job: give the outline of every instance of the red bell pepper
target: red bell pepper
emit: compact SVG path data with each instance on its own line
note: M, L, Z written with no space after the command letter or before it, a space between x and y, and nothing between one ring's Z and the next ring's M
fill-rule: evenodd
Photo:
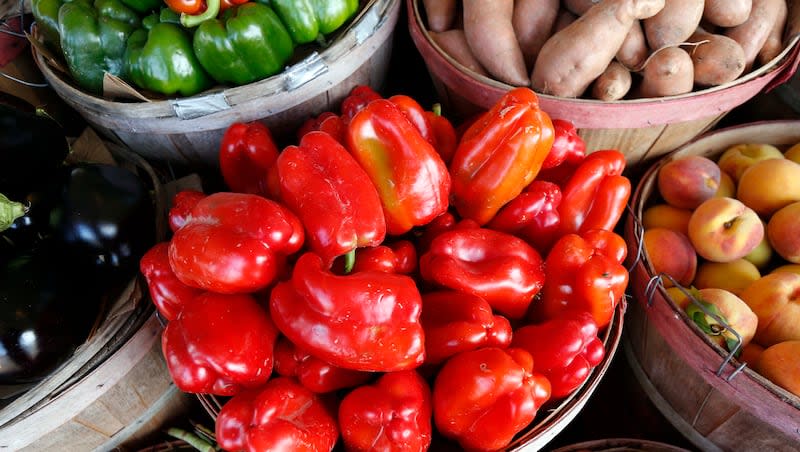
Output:
M315 118L310 118L303 123L299 128L297 134L297 139L299 142L306 133L313 131L319 131L326 132L339 142L344 144L344 140L346 127L340 116L339 116L332 112L324 112Z
M450 176L444 163L434 148L422 136L395 104L388 100L378 99L368 103L350 122L347 136L348 148L359 163L366 171L380 195L387 224L387 234L400 235L406 233L413 227L423 225L447 210L450 190Z
M531 245L542 255L546 255L552 245L560 236L560 218L558 207L562 200L561 190L557 185L550 182L534 180L523 192L500 209L496 216L487 224L488 228L512 234L523 239Z
M432 146L436 147L436 139L432 125L429 120L424 108L414 99L407 95L398 94L388 98L388 100L395 104L406 117L417 129L425 140L429 142Z
M381 245L386 235L386 224L380 198L368 175L342 145L327 133L314 131L303 136L298 146L287 146L279 156L276 165L280 189L280 198L300 219L304 225L306 238L309 248L323 258L326 266L330 267L336 257L346 255L345 273L352 269L356 248Z
M228 451L245 451L250 452L273 451L322 452L333 450L339 435L334 411L319 397L292 379L284 377L279 377L271 380L261 388L241 393L228 400L221 409L216 421L215 436L219 446Z
M349 124L353 117L364 108L372 101L378 99L382 99L382 96L370 87L366 85L358 85L352 89L350 93L342 100L340 109L341 111L341 118L345 125Z
M465 450L492 451L502 449L512 441L513 437L532 422L538 410L550 397L550 385L546 377L534 370L534 361L527 351L516 348L503 349L495 347L486 347L461 353L447 360L437 375L432 389L434 421L438 431L447 437L456 440Z
M430 389L427 382L414 370L385 373L372 385L358 387L344 397L339 407L338 418L345 449L349 451L388 451L421 452L428 450L432 437L432 410Z
M489 222L501 207L516 197L536 177L552 145L554 133L552 123L548 115L539 108L538 97L530 88L513 88L506 93L466 131L460 141L450 164L452 179L452 203L461 217L474 220L483 225Z
M270 168L276 161L279 151L268 128L261 122L255 121L247 123L233 123L226 130L222 138L219 155L220 170L225 183L232 192L259 194L263 196L268 196L267 181L267 175Z
M297 346L334 365L348 369L385 372L415 368L424 361L424 336L419 320L421 309L421 297L413 279L409 276L375 271L366 271L340 276L327 271L320 257L311 252L301 255L295 264L291 280L279 283L272 291L270 297L270 312L280 331Z
M556 167L564 163L572 164L581 162L585 156L586 150L586 146L585 142L579 135L573 123L567 120L561 119L553 119L552 122L554 130L554 140L551 148L545 160L542 165L542 169L548 169Z
M161 242L150 248L143 256L140 261L140 270L147 284L150 296L160 315L169 322L175 319L184 305L192 300L204 291L191 287L181 282L175 275L169 263L168 251L169 247L169 242Z
M437 364L458 353L487 346L505 348L511 343L512 333L510 322L502 315L494 315L488 302L479 296L452 290L441 290L423 294L423 307L421 319L425 334L426 364Z
M301 385L315 393L326 393L359 385L366 382L372 377L372 373L340 368L320 359L297 347L282 335L276 343L274 351L274 368L276 373L282 376L296 378Z
M631 184L628 178L621 175L626 166L625 155L615 150L600 150L589 154L577 168L562 190L562 201L559 206L563 234L580 233L593 229L602 229L613 230L625 210L631 191Z
M532 355L537 370L546 376L551 384L551 396L552 400L561 399L569 395L585 382L591 371L604 359L605 351L602 341L598 338L598 327L590 313L583 311L570 311L540 324L523 326L515 330L511 346L525 349Z
M175 232L186 223L192 210L197 204L197 203L208 195L198 190L181 190L173 196L172 203L168 215L168 219L171 231Z
M479 296L485 299L493 309L512 319L517 319L523 317L532 301L544 284L545 276L542 259L537 251L520 238L505 233L484 228L467 228L444 232L434 239L428 251L420 257L420 272L423 280L448 288Z
M617 306L625 292L629 278L628 271L622 264L627 253L627 248L623 238L611 231L599 229L588 231L582 235L570 234L562 236L553 246L545 261L546 277L541 299L535 306L534 313L535 318L542 321L556 317L565 311L574 310L586 311L591 313L599 329L605 328L609 323Z
M410 241L406 240L399 240L388 244L360 250L356 256L355 264L353 268L353 272L368 271L378 271L391 273L410 274L416 271L418 262L416 249Z
M289 209L278 203L254 194L218 192L201 199L194 207L184 225L175 232L170 242L169 257L172 268L179 280L190 286L220 293L247 293L257 291L270 285L282 269L287 256L299 251L303 244L304 236L302 223Z
M176 318L168 323L162 335L162 350L171 376L177 387L183 392L210 394L226 396L234 395L244 389L261 386L269 379L273 365L273 351L278 332L266 311L252 296L245 294L226 295L207 292L194 298L191 303L185 304Z
M421 254L428 250L433 239L445 232L450 230L470 228L476 228L481 227L475 221L463 219L459 220L454 214L448 211L437 217L427 224L420 228L419 233L416 238L415 242L417 246L418 253Z
M437 103L434 105L432 110L426 110L424 113L431 125L435 144L435 148L445 163L449 165L453 157L459 141L456 130L451 121L441 114L441 105Z

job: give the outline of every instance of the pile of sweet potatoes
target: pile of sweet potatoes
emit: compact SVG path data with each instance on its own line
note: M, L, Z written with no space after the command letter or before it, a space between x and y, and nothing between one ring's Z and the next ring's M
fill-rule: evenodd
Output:
M423 0L424 16L432 40L456 61L472 71L514 86L530 86L537 92L565 98L591 98L605 101L678 95L731 82L777 57L799 28L800 0L427 0Z

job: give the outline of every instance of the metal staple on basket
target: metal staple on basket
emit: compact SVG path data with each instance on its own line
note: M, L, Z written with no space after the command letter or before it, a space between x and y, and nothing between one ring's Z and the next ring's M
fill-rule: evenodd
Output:
M726 321L706 308L692 293L679 283L671 276L665 273L661 273L653 276L649 279L644 292L647 299L647 306L652 307L654 296L659 287L664 288L662 277L667 279L686 296L688 300L703 311L704 314L708 315L724 327L726 331L730 331L736 337L736 344L733 349L727 351L722 362L715 373L716 376L721 377L725 368L732 360L736 354L742 347L742 339L740 335L734 328L730 327ZM733 372L725 378L725 381L730 381L746 367L747 363L742 363L735 367ZM696 329L700 329L692 322L690 322L691 326Z

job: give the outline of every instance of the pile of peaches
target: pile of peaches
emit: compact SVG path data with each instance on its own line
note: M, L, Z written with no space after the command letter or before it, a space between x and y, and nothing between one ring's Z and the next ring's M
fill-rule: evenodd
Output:
M777 385L800 397L800 143L786 149L763 143L744 143L729 147L716 158L695 155L676 157L661 166L657 175L658 199L642 212L644 249L655 273L659 275L673 302L687 314L713 342L736 354L737 358Z

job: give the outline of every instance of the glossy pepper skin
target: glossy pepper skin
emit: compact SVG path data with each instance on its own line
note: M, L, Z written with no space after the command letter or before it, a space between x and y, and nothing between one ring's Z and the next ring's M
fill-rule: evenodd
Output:
M589 312L600 329L604 328L609 324L615 309L625 292L629 278L628 271L622 264L627 254L627 247L623 238L608 230L596 229L580 234L568 234L561 237L554 245L545 261L546 279L541 299L536 305L534 312L536 318L541 321L556 317L565 311L576 310Z
M175 319L183 306L201 294L202 290L184 284L176 277L169 263L169 242L162 242L155 245L142 256L140 263L140 270L146 281L151 299L162 317L168 321Z
M374 271L366 271L340 276L327 271L322 259L313 253L304 253L295 264L291 279L276 286L270 293L270 312L278 328L289 340L316 356L337 366L355 370L385 372L415 368L424 361L424 335L419 319L421 308L421 297L413 279L408 276Z
M335 414L322 399L289 377L280 377L272 379L260 388L241 393L228 400L222 408L217 418L215 431L218 444L225 450L255 452L271 450L288 450L302 452L323 452L332 450L336 443L339 435Z
M538 98L534 92L527 88L515 88L506 93L463 134L449 167L453 182L452 191L452 203L461 217L474 220L481 225L488 223L501 207L516 197L536 177L552 145L554 134L552 122L547 114L539 109Z
M458 353L487 346L506 348L512 341L512 328L507 318L493 313L490 304L479 296L453 290L443 290L423 293L423 307L421 322L425 331L426 364L438 364Z
M284 267L286 257L299 251L304 241L303 227L299 219L285 206L257 195L227 192L217 192L202 199L193 207L186 222L174 234L170 242L169 257L172 268L179 280L190 286L220 293L247 293L263 289L271 284Z
M567 397L587 380L592 369L602 362L606 351L598 335L598 328L590 313L583 311L570 311L540 324L522 326L514 331L514 337L511 346L524 349L532 355L537 371L541 372L551 383L551 398L555 400Z
M484 228L465 228L445 232L434 238L429 249L419 258L420 274L425 281L432 282L440 286L479 296L486 300L494 310L512 319L517 319L524 316L530 304L542 288L545 278L542 258L537 251L520 238L505 233Z
M586 146L585 142L580 136L573 123L567 120L561 119L552 119L554 131L554 140L551 149L542 165L542 169L548 169L553 168L565 163L569 164L580 163L585 156Z
M561 235L559 207L562 200L561 190L557 185L551 182L534 180L523 192L500 209L495 217L487 224L488 228L512 234L521 238L531 245L542 255L546 255L553 244Z
M359 4L358 0L269 0L264 2L269 4L273 8L287 28L294 42L298 44L304 44L316 41L322 35L326 35L336 30L355 14L358 9Z
M550 397L550 385L546 377L534 369L534 361L527 351L517 348L485 347L458 354L447 360L437 375L432 389L434 421L438 431L447 437L456 440L465 450L484 451L493 451L501 449L509 444L515 435L531 423L539 409Z
M140 27L140 19L137 13L126 6L118 0L96 0L93 4L86 0L76 0L63 4L58 10L58 29L61 48L71 74L79 86L94 94L101 94L104 74L106 72L118 76L125 77L124 58L127 40Z
M181 228L191 217L191 211L199 202L208 195L198 190L182 190L175 194L172 200L172 204L168 213L168 221L171 231L174 232Z
M321 394L352 387L365 383L373 377L372 373L338 367L316 357L297 347L285 337L281 336L275 346L274 353L274 369L277 374L287 377L293 377L303 386L313 392Z
M251 296L246 294L225 295L214 293L204 293L185 305L176 318L168 323L162 335L162 350L171 376L177 387L183 392L232 396L246 389L262 386L270 377L273 366L273 351L278 332L265 309Z
M613 230L625 210L631 191L630 179L622 175L626 165L625 155L615 150L600 150L587 155L564 186L562 192L562 201L559 206L563 234L584 232L593 229Z
M435 104L432 110L426 110L424 113L431 125L433 135L435 144L435 148L441 157L445 164L449 165L458 146L458 138L456 130L451 121L441 114L441 104Z
M351 90L351 92L342 100L340 108L342 121L347 125L357 113L367 106L371 101L382 98L382 96L368 85L358 85Z
M125 5L137 12L141 14L147 13L154 10L158 9L165 3L161 0L121 0Z
M412 452L423 452L429 449L432 437L432 411L431 392L427 382L413 369L383 374L374 384L361 386L348 393L343 399L338 409L338 418L345 448L350 451L372 451L376 450Z
M210 19L202 22L195 31L193 41L194 52L203 68L219 83L241 85L266 78L283 70L285 64L293 54L295 45L285 27L273 10L268 6L260 3L248 2L227 10L221 19Z
M416 249L412 242L408 240L398 240L391 243L380 245L375 247L365 248L357 252L352 272L369 271L377 271L389 273L410 274L417 270L418 257Z
M387 225L387 235L402 235L415 226L424 225L448 209L451 180L446 166L436 151L392 101L377 98L368 104L349 122L347 137L348 149L368 175L378 190L382 203Z
M230 190L236 192L258 194L264 196L269 194L267 186L267 174L278 157L279 151L268 127L259 121L246 123L238 122L232 124L226 129L221 142L219 156L220 171L226 184Z
M381 245L386 235L386 224L380 198L368 175L343 145L325 132L313 131L303 136L299 144L287 146L280 154L275 162L280 188L280 198L301 220L305 228L306 241L310 249L322 258L328 268L338 256L346 255L345 272L350 272L357 248Z
M308 118L298 129L297 136L297 140L300 141L304 135L312 131L322 131L327 133L341 143L345 143L345 133L346 127L340 116L332 112L324 112L316 117Z
M191 96L211 87L212 83L192 49L192 37L179 25L168 22L159 22L153 15L145 22L149 28L141 28L132 33L128 40L124 58L126 76L140 88L167 95Z

